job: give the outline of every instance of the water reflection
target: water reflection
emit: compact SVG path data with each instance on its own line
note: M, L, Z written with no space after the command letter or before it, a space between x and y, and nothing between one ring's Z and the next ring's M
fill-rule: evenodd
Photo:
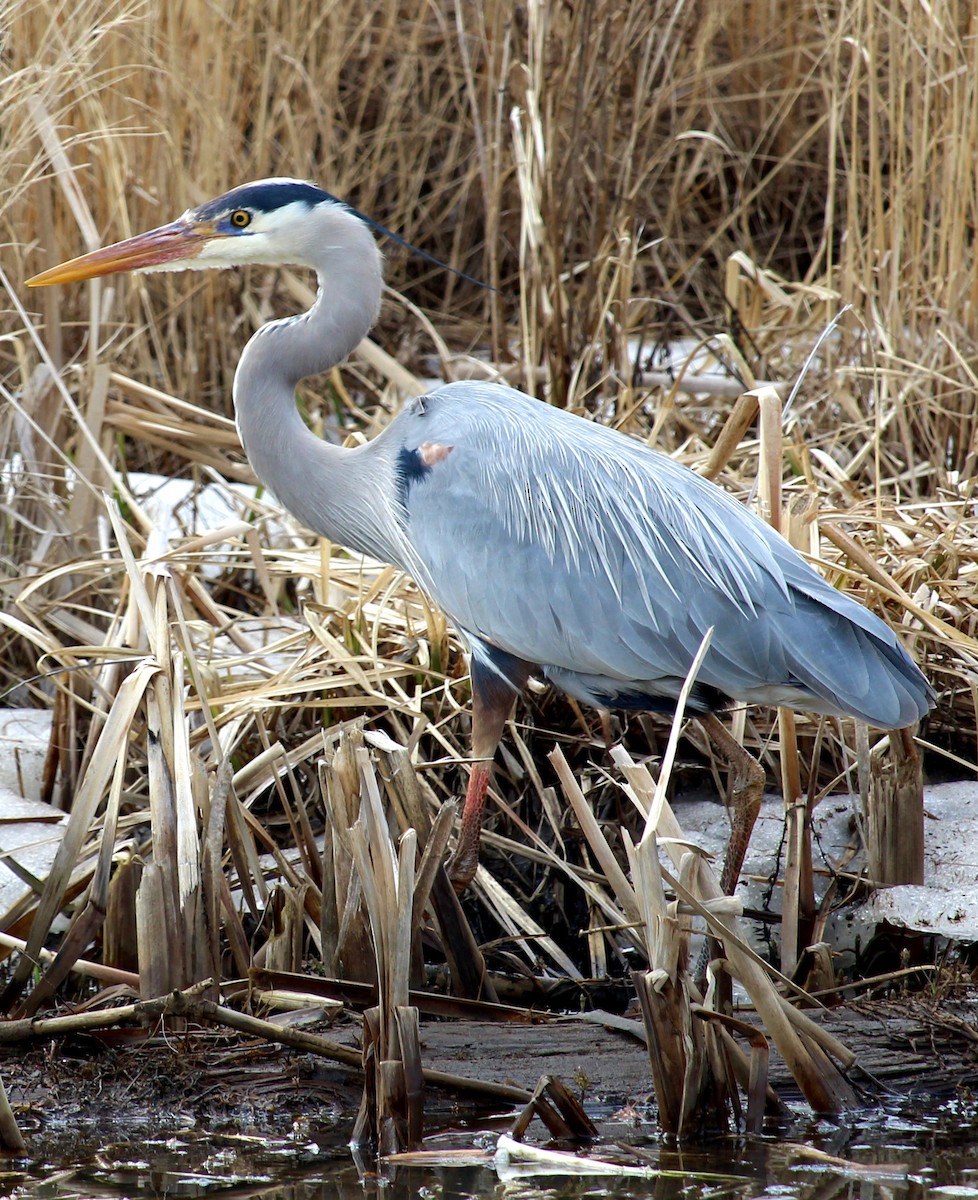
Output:
M524 1200L553 1200L564 1197L649 1197L658 1200L713 1200L717 1197L796 1197L800 1200L890 1200L894 1197L978 1197L978 1103L967 1097L869 1111L844 1122L808 1122L776 1138L731 1138L679 1152L664 1146L651 1125L617 1124L608 1113L591 1113L601 1124L605 1153L615 1154L615 1143L634 1145L643 1162L665 1171L686 1173L684 1178L590 1178L525 1172L517 1165L499 1174L490 1159L497 1135L456 1128L429 1139L425 1147L441 1154L444 1160L432 1165L357 1164L344 1142L350 1133L346 1125L303 1126L286 1139L270 1140L234 1132L208 1133L182 1125L148 1136L109 1136L93 1129L25 1129L33 1157L29 1161L8 1163L0 1179L0 1192L7 1195L63 1200L76 1197L259 1197L304 1200L332 1197L360 1200L452 1200L476 1196ZM465 1150L465 1158L447 1157Z

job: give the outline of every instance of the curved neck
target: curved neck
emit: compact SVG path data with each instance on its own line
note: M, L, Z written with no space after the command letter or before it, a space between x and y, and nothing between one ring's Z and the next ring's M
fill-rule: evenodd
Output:
M235 402L237 411L247 417L251 406L247 397L239 394L242 390L270 382L288 388L291 393L301 380L327 371L348 357L373 325L379 309L382 290L380 256L370 234L363 230L371 254L364 256L352 253L354 247L346 246L341 250L330 250L329 267L317 266L318 291L314 304L307 312L267 323L255 333L244 348L235 375ZM339 300L333 304L332 295L339 293Z
M295 405L295 387L301 379L326 371L344 359L370 329L379 307L382 286L380 254L370 232L352 216L341 238L325 237L315 265L320 288L314 305L307 313L266 324L254 334L243 351L235 374L234 399L237 425L244 448L259 478L286 508L313 531L351 548L392 560L390 514L379 512L378 496L386 495L383 485L384 457L347 450L325 443L306 428ZM331 303L331 296L340 293L337 303Z

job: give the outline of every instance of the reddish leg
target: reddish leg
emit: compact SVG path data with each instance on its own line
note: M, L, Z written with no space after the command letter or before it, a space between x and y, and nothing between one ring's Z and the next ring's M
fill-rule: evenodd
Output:
M450 880L457 893L464 891L475 875L478 865L482 818L491 774L491 762L479 761L472 764L456 847L447 865Z
M502 674L497 673L474 656L472 664L473 705L472 710L472 751L473 761L455 850L447 865L449 877L457 893L464 891L474 877L478 864L482 819L492 768L492 759L518 693L529 675L529 665L505 655L499 663Z
M763 768L726 728L716 715L710 715L698 718L702 726L727 763L730 773L730 792L732 812L732 827L721 878L721 887L726 894L732 894L736 887L750 838L762 801L765 776Z

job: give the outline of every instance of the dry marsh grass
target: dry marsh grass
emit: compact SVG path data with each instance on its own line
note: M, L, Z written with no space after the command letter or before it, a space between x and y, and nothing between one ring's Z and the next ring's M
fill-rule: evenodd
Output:
M73 812L59 869L3 921L38 951L56 914L67 906L80 955L106 911L105 943L127 950L160 988L249 964L274 941L262 920L276 880L298 898L298 944L323 949L330 878L315 856L323 750L358 716L409 750L426 803L459 793L466 742L466 666L445 620L393 571L312 542L261 497L230 496L227 524L209 539L167 538L160 515L130 487L130 472L147 468L218 488L252 479L229 418L230 376L254 325L295 305L307 283L288 272L161 276L28 296L19 281L50 263L162 221L235 183L271 174L311 177L453 267L498 289L491 293L388 246L391 292L377 336L401 367L373 353L302 389L311 420L331 436L374 433L423 374L475 370L475 355L527 389L655 442L738 492L816 499L794 530L835 582L900 624L942 695L926 735L972 771L976 757L975 307L973 263L978 84L969 6L794 5L461 3L385 0L381 4L0 2L3 63L0 226L6 294L0 343L3 539L0 545L0 688L9 703L52 705L56 733L48 793ZM606 761L598 722L560 700L530 697L505 747L499 794L531 803L488 843L547 864L565 834L542 752L559 739L600 807L620 811L619 785L587 764ZM677 335L706 340L741 383L800 381L774 463L722 384L694 392L661 367L659 348ZM568 971L599 970L622 951L614 932L588 938L589 963L573 964L525 906L483 878L480 894L514 954ZM804 787L815 794L853 769L854 751L839 728L799 721ZM172 861L188 865L147 885L147 908L137 913L115 861ZM765 713L750 718L747 733L776 770L777 729ZM664 735L648 720L621 730L641 756ZM562 881L571 925L589 923L588 903ZM570 873L589 878L585 854Z

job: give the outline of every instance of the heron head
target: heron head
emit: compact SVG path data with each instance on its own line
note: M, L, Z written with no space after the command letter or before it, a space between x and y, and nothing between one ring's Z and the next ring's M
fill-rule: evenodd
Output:
M116 273L231 267L249 264L313 266L320 263L331 239L323 224L345 226L346 237L338 236L339 245L350 239L350 229L361 225L360 215L314 184L292 179L274 178L241 185L187 212L172 222L73 259L42 272L26 281L32 287L73 282Z

